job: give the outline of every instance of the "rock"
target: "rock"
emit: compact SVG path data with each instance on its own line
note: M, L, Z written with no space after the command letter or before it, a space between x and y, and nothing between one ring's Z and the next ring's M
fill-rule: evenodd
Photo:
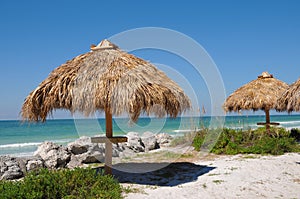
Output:
M70 169L73 169L77 167L81 166L82 162L82 161L78 155L72 155L70 160L66 167Z
M0 179L1 180L10 180L22 178L24 176L22 172L18 166L12 166L14 167L9 167L7 171L4 172Z
M88 151L90 147L95 146L93 145L98 145L94 143L91 143L91 138L89 137L83 136L73 142L68 144L68 150L72 152L71 153L75 154L75 155L84 153Z
M89 152L82 154L78 155L80 158L82 163L94 163L103 162L104 160L104 158L103 153L102 153L99 151L95 151L93 152Z
M98 144L92 143L92 144L89 148L87 152L94 153L92 152L97 152L104 153L105 151L105 149L104 144Z
M16 158L7 156L1 156L0 159L0 180L9 180L16 179L20 178L24 176L24 174L21 169Z
M128 139L128 140L123 146L128 148L134 151L135 152L143 152L145 151L145 147L138 133L134 132L130 132L126 135Z
M44 161L44 165L48 168L54 168L65 167L68 162L69 162L71 155L66 147L60 146L54 143L50 142L43 142L38 148L36 152L35 150L34 156L42 157L40 158Z
M26 170L29 171L36 170L40 168L43 168L44 166L44 164L42 160L40 159L30 159L32 160L28 160L26 166Z
M115 157L120 157L120 152L121 154L124 149L122 146L123 145L117 144L113 144L113 149L112 154L113 152L112 156Z
M67 164L67 168L71 168L79 167L83 164L95 163L104 162L104 158L103 153L100 152L100 151L96 151L92 153L90 152L85 153L76 155L72 155L71 158L70 162Z
M15 158L11 158L11 159L6 161L5 163L7 167L11 167L15 165L16 163L16 159Z
M159 146L157 142L157 140L155 136L156 135L151 132L144 132L142 136L141 135L141 140L144 145L145 149L145 151L147 151L157 149L159 148Z
M29 157L16 157L16 161L17 161L20 168L23 173L26 174L27 172L26 166L27 162L29 159Z
M73 144L69 146L68 145L69 152L70 150L72 154L76 154L75 155L84 153L88 151L88 148L86 146L82 146L78 144Z
M160 133L155 135L158 143L160 147L161 146L168 146L170 145L173 138L172 136L166 133Z
M82 164L84 164L95 163L104 162L104 155L105 151L104 144L102 144L92 143L90 138L88 137L82 137L72 143L68 144L68 149L72 152L72 156L70 161L67 166L69 168L73 168L78 167Z

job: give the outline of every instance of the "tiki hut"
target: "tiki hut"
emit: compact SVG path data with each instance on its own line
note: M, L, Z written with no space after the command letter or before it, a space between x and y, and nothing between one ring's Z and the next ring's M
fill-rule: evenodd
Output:
M265 111L266 117L266 123L259 123L257 124L265 125L268 132L269 130L270 124L276 125L277 123L270 123L270 117L269 112L270 110L275 108L277 100L281 95L288 87L287 84L275 78L267 72L263 72L257 79L252 81L238 89L227 98L223 106L224 110L227 112L233 111L238 112L242 110L252 110L254 111L261 110Z
M56 109L66 109L72 112L81 112L88 116L98 111L105 111L106 123L106 139L100 139L95 138L94 142L105 142L106 151L105 164L107 173L111 173L111 157L112 143L123 142L128 139L120 137L113 137L112 131L112 115L119 115L127 112L132 121L136 121L141 113L150 114L154 114L160 117L167 115L174 117L191 107L190 101L181 88L153 65L146 61L121 50L114 44L104 39L98 46L91 45L91 51L73 58L52 71L48 77L34 90L26 98L21 111L23 119L31 121L40 121L44 122L49 114Z
M277 101L276 111L286 111L289 113L293 111L295 111L300 112L300 77L298 80L291 85L290 86L281 96Z

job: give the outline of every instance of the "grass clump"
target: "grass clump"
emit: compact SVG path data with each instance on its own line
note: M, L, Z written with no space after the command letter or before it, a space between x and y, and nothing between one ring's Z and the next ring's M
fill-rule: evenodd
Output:
M81 168L77 168L73 170L64 169L60 170L50 171L46 169L42 169L38 171L31 172L25 176L23 180L17 181L0 181L0 198L3 199L13 198L32 199L38 198L49 199L64 198L64 199L87 198L109 198L113 199L118 198L122 198L121 193L122 189L118 182L114 180L112 176L98 174L94 169L89 168L85 169Z
M242 154L265 154L280 155L286 152L300 152L300 146L298 142L300 135L300 131L296 130L288 131L282 128L270 128L270 134L266 133L265 127L254 130L250 130L244 131L240 130L226 129L219 130L219 135L216 135L216 130L203 129L198 132L195 137L193 143L195 150L199 151L202 145L208 143L212 143L211 152L218 154L227 154L232 155L241 153ZM216 139L215 142L206 142L210 139L209 137Z

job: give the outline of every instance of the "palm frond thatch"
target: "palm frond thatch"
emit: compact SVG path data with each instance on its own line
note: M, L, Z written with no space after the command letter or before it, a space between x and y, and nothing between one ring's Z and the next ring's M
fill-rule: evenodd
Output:
M262 75L258 76L258 78L244 85L238 89L227 98L223 106L224 110L228 112L234 111L237 112L241 110L267 110L274 109L276 105L277 100L281 95L288 87L288 84L277 79L273 78L274 77L265 71Z
M276 110L279 111L288 111L289 113L293 111L300 111L300 77L298 80L291 85L290 86L281 96L278 100L277 103Z
M52 71L48 78L43 81L35 90L33 90L25 100L21 112L23 118L30 121L45 121L47 117L54 109L66 109L72 112L78 111L83 113L88 116L97 111L109 110L113 115L119 115L124 112L128 113L131 119L135 121L142 112L151 113L161 116L167 114L174 117L191 107L190 101L181 88L153 65L150 63L121 50L115 45L104 39L98 46L92 46L90 52L78 56L68 61Z

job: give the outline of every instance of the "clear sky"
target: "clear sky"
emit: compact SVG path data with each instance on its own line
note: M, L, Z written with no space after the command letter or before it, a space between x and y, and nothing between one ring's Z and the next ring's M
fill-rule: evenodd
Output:
M88 51L91 43L96 44L102 40L118 33L129 29L145 27L162 27L178 31L190 37L202 45L217 65L223 79L227 95L244 84L254 79L263 71L269 71L277 78L290 84L300 77L300 1L253 0L249 1L231 0L221 1L173 1L152 0L148 1L106 1L90 0L86 1L72 0L32 1L1 0L0 5L0 65L1 69L0 78L1 101L0 106L0 119L19 119L19 113L25 97L55 68L73 57ZM135 54L150 61L174 66L180 71L180 64L184 65L183 61L177 60L167 53L160 53L143 51ZM199 86L200 104L206 105L209 100L205 90L201 91L202 86Z

